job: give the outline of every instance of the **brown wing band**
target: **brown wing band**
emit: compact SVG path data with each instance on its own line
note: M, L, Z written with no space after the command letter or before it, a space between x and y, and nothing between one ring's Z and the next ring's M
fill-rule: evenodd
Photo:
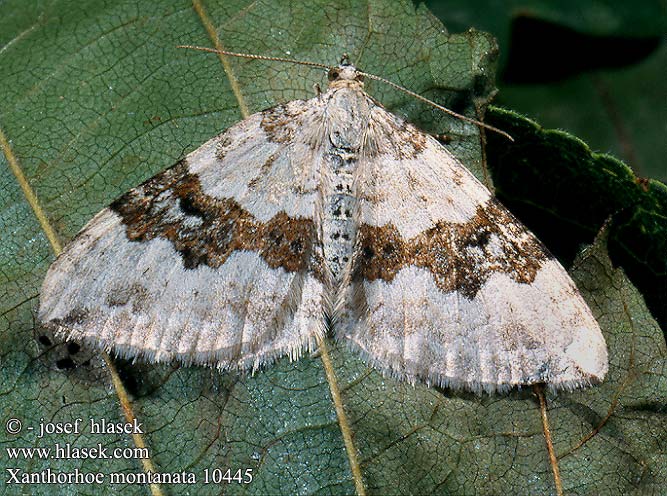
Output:
M373 281L379 279L391 281L402 268L409 266L425 267L433 274L437 286L444 292L458 291L471 300L494 272L509 274L515 282L531 284L544 260L553 258L544 245L531 234L514 216L495 200L495 198L478 207L476 214L468 223L441 222L406 242L394 226L375 227L367 225L360 226L357 243L358 248L353 279Z
M232 199L216 199L205 194L197 177L189 173L186 161L182 160L173 167L157 175L122 196L111 204L109 208L120 216L125 227L128 239L134 242L144 242L156 238L168 239L181 257L185 269L195 269L201 265L216 268L223 264L235 250L248 250L258 252L271 268L283 267L287 271L301 271L306 269L311 256L316 233L313 221L308 219L294 219L281 212L265 223L259 222Z

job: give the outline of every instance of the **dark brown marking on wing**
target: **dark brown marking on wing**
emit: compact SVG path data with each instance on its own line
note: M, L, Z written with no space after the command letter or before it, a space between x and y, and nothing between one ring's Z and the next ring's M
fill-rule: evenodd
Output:
M256 190L261 180L267 177L270 173L275 161L278 157L279 153L272 153L261 166L259 174L248 182L248 188L252 190Z
M137 283L133 283L128 286L121 284L118 285L109 289L109 293L107 294L105 303L110 307L120 307L131 303L133 312L137 313L146 310L151 300L151 296L146 288L141 284Z
M87 309L79 307L75 307L66 315L62 318L51 319L51 320L42 324L46 329L53 329L59 327L71 328L72 327L83 324L89 317L89 312Z
M473 298L491 275L496 272L508 274L516 283L531 284L545 260L553 258L546 247L536 238L507 210L492 198L485 204L479 206L475 216L467 223L440 222L435 226L408 241L404 240L396 228L390 225L381 227L362 225L359 230L357 256L353 277L355 281L381 279L390 282L401 269L410 266L426 268L433 274L437 287L444 292L458 291L469 299Z
M215 155L218 160L222 161L225 157L229 148L233 143L227 131L220 136L218 141L215 147Z
M259 221L232 199L216 199L205 194L196 175L189 173L187 164L184 160L127 193L111 204L110 208L120 216L125 227L128 239L134 242L144 242L157 238L168 239L181 257L185 269L195 269L202 265L216 268L223 264L234 251L246 250L258 252L271 268L281 267L290 272L305 270L313 255L313 246L317 233L312 219L294 219L281 212L265 223Z
M84 322L88 317L88 310L81 308L73 308L62 320L63 323L69 326L76 324L80 324Z
M262 112L262 120L260 125L266 134L269 140L276 143L288 143L293 141L295 130L299 123L298 116L302 114L304 110L295 108L295 102L278 105Z

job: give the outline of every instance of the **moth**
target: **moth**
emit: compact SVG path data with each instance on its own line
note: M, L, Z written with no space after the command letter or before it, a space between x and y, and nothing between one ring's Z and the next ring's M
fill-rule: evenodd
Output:
M122 356L214 366L222 370L253 371L286 354L293 359L316 348L318 340L330 334L345 342L378 370L413 383L418 380L439 386L491 392L537 383L568 390L602 381L607 371L607 348L600 328L569 275L547 249L438 141L392 113L364 92L364 77L381 78L362 72L345 61L328 69L329 89L311 99L291 101L252 115L213 138L174 165L121 196L86 225L51 265L41 288L39 318L42 324L64 338L80 340Z

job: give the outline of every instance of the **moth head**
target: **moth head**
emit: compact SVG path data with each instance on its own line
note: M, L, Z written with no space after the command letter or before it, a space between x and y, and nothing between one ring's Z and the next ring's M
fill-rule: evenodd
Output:
M328 73L328 79L330 82L341 81L352 81L363 82L364 77L353 65L349 64L342 64L331 68Z

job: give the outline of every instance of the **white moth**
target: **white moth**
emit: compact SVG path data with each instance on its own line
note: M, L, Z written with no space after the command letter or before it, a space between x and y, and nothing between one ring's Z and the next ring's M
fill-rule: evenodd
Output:
M253 370L283 355L297 358L331 330L374 366L401 379L477 391L503 391L515 386L543 383L554 389L571 389L602 381L607 371L607 350L600 328L568 274L539 241L438 141L387 111L363 91L363 76L370 76L344 63L330 69L328 90L312 99L292 101L250 116L202 145L174 166L133 189L96 215L66 248L49 269L42 287L39 320L62 337L84 341L127 357L200 364L241 371Z

